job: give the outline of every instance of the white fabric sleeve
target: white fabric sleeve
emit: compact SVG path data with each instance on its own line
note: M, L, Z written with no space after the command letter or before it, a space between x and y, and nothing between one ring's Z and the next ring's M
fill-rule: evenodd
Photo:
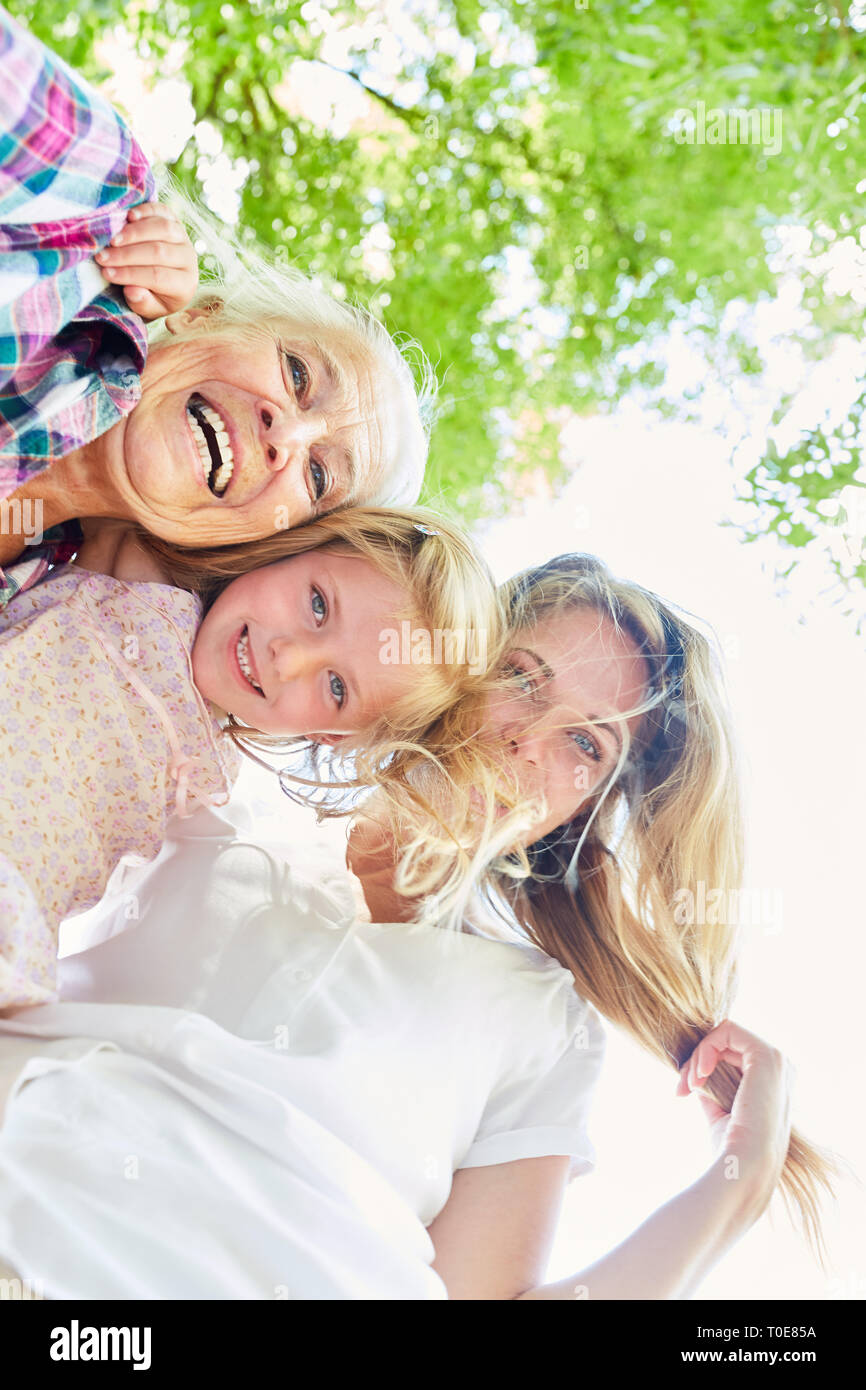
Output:
M588 1135L587 1122L592 1098L601 1069L605 1048L605 1034L600 1014L568 985L562 999L564 1017L555 1029L547 1067L536 1058L532 1067L506 1075L490 1097L474 1140L458 1167L477 1167L499 1164L530 1157L569 1155L571 1160L567 1181L594 1168L596 1154Z

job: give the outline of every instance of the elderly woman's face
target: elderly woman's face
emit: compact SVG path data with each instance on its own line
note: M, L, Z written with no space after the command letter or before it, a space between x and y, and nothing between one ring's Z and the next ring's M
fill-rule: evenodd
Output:
M331 332L307 336L297 327L218 328L205 313L188 311L168 321L176 340L153 348L143 373L141 402L117 429L123 433L111 458L112 480L131 516L160 537L187 545L221 545L258 539L303 523L350 500L364 502L401 446L406 408L396 384L377 370L362 349Z

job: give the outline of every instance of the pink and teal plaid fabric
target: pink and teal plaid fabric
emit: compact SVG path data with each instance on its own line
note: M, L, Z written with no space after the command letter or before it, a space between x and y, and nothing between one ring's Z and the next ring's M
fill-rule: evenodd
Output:
M24 482L39 476L52 462L102 434L137 405L146 350L145 325L125 305L120 288L108 287L92 257L124 225L129 208L154 196L153 177L143 153L113 107L0 8L0 499L7 498ZM0 574L0 607L16 592L38 581L51 563L70 558L80 534L75 524L48 532L39 547L27 546L16 581L15 566Z

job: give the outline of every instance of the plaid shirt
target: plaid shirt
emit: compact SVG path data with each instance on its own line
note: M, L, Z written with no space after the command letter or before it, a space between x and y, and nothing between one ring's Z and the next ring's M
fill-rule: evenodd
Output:
M45 472L52 462L102 434L137 405L147 344L144 323L126 305L120 287L108 287L92 257L124 226L129 208L154 196L153 177L143 153L113 107L0 8L0 416L0 499L8 498L19 486ZM50 564L70 559L82 536L76 522L47 530L40 545L28 545L19 563L0 573L0 606L45 575ZM0 500L0 528L6 520Z

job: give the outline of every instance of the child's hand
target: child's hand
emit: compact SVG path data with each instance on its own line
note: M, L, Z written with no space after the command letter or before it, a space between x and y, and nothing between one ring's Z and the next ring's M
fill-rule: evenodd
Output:
M152 320L182 309L192 300L198 284L198 267L196 254L184 228L170 209L157 203L143 203L130 210L126 225L105 250L96 254L96 261L109 283L123 286L127 305L143 319Z

